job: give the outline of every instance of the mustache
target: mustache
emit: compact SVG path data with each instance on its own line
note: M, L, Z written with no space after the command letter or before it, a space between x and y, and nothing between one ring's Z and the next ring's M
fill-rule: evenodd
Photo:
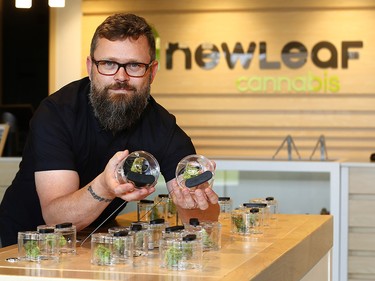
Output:
M129 84L130 83L125 82L121 83L122 82L117 82L113 84L112 84L107 87L107 89L118 90L123 90L134 91L137 89Z

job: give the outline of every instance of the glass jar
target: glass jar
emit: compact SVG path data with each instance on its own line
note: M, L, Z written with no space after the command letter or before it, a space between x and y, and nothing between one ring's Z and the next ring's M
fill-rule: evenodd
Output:
M185 227L182 225L178 225L174 226L166 227L165 230L162 231L162 237L163 239L174 238L181 238L185 233Z
M197 188L202 188L212 187L214 180L214 176L215 168L213 164L209 159L204 156L200 155L189 155L182 159L177 165L175 175L178 185L182 188L186 187L193 191Z
M218 203L220 207L219 221L220 220L229 220L232 209L232 201L230 197L219 197L218 199Z
M133 243L134 247L133 256L136 257L144 257L148 256L149 242L149 236L150 236L148 228L144 227L145 226L141 224L143 223L132 223L130 229L130 233L133 237L134 241Z
M138 221L145 221L149 222L156 219L163 218L164 216L164 210L162 205L156 204L151 200L144 199L137 202L137 217Z
M114 263L112 248L112 235L107 233L94 233L91 238L91 263L95 265L113 265Z
M116 171L116 178L119 183L133 183L136 188L148 187L155 186L158 180L160 173L160 168L158 163L156 159L151 154L144 151L136 151L131 153L122 161L118 164Z
M75 254L76 252L76 237L77 235L76 226L69 222L65 223L63 223L55 225L55 231L56 233L60 233L61 235L59 243L59 252L63 254Z
M50 226L45 225L37 227L37 231L18 232L18 253L21 260L34 261L40 262L46 260L59 261L59 242L61 235L54 232L54 228Z
M266 199L265 199L269 207L270 211L270 218L271 220L275 220L276 218L276 214L278 214L278 202L275 198L270 196L271 197L266 197Z
M112 233L112 254L113 262L116 264L132 264L133 262L133 257L134 249L133 247L134 239L130 233L126 230L120 230L122 231L117 231Z
M238 208L234 210L233 210L231 214L231 232L235 234L245 235L252 234L260 234L262 233L259 222L260 218L259 212L259 208Z
M259 210L259 221L260 227L268 227L270 224L270 210L268 205L265 200L261 200L263 201L254 203L256 202L243 203L243 206L246 208L258 208Z
M160 219L151 220L149 224L149 230L150 234L149 241L149 249L152 249L160 247L159 246L160 240L162 236L162 232L166 229L165 228L169 226L169 223L167 222L162 218Z
M185 224L185 232L192 234L196 234L197 238L202 241L203 251L207 251L218 250L221 248L221 223L219 222L204 221L200 222L197 218L192 218L189 220L189 224Z
M174 270L201 269L202 267L203 253L203 249L202 244L195 234L187 234L182 237L178 238L172 238L162 239L160 243L159 254L160 252L160 266L167 269Z

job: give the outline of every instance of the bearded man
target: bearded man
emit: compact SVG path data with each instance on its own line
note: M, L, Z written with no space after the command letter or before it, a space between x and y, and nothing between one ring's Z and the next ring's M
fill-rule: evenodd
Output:
M0 234L2 247L17 243L17 235L19 231L36 230L38 225L54 225L70 221L80 230L113 219L129 201L138 201L155 192L155 186L137 188L131 183L120 184L115 177L117 165L131 152L139 150L147 151L157 159L168 189L184 221L193 215L196 217L204 213L209 220L216 220L219 212L216 193L210 188L196 189L193 193L178 187L175 178L175 170L179 160L190 154L195 154L195 149L190 139L176 123L176 118L155 101L150 94L151 85L157 73L158 63L155 57L155 40L150 25L141 17L131 14L116 14L109 17L96 29L91 42L90 53L86 62L88 77L72 82L42 101L30 122L30 129L19 170L11 186L7 189L0 207Z

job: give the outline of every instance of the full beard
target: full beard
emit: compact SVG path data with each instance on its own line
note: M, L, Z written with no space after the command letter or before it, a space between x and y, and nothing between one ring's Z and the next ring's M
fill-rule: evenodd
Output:
M93 107L95 116L98 118L99 122L104 130L109 130L115 134L120 131L128 129L138 120L148 103L148 99L150 95L150 83L147 87L138 90L126 83L117 83L101 88L97 87L93 81L91 84L90 102ZM108 89L122 89L122 88L126 89L131 93L123 94L110 94Z

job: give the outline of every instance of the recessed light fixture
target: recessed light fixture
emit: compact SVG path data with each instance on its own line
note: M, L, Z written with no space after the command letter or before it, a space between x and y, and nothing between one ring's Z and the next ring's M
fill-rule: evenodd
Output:
M48 0L48 3L50 7L65 7L65 0Z
M32 0L16 0L15 3L15 7L18 8L31 8L32 4Z

